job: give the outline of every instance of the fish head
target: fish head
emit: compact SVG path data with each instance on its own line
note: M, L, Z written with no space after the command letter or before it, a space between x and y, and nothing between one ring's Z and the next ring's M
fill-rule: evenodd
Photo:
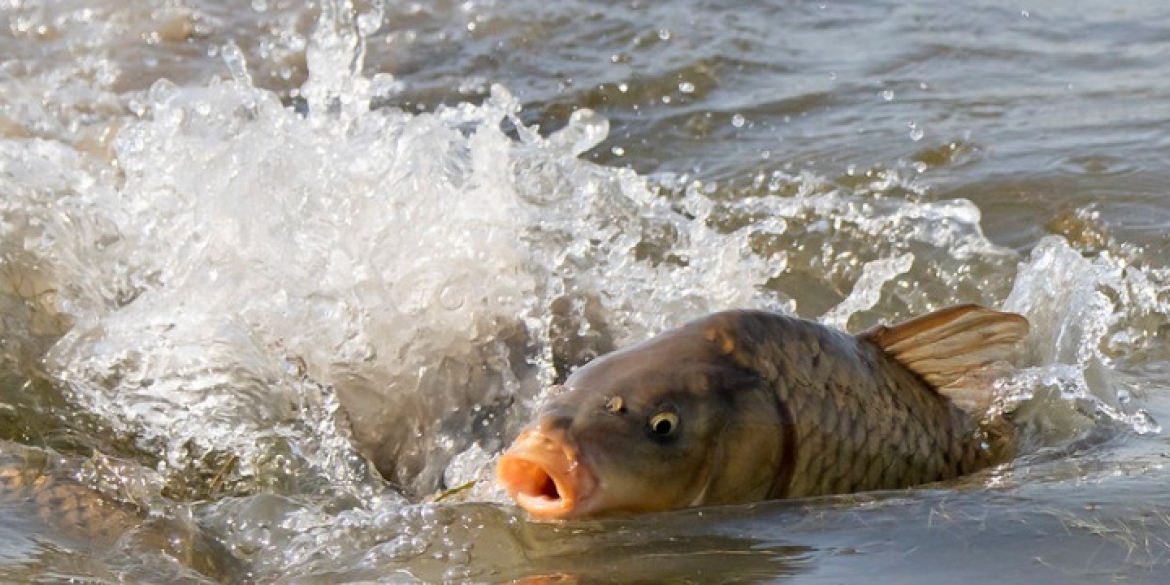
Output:
M758 373L733 353L734 341L711 333L710 327L691 325L598 359L575 371L545 404L497 464L497 477L514 500L534 517L550 519L658 511L704 504L753 499L734 495L746 491L768 491L755 476L775 458L775 449L757 429L774 434L775 421ZM751 456L763 448L763 458Z

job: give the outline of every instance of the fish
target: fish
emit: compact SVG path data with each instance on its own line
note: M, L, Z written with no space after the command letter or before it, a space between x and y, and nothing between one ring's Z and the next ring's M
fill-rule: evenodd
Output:
M72 550L86 550L96 555L117 546L125 546L144 555L164 554L183 567L223 583L246 582L244 568L225 546L195 523L183 518L152 517L144 508L133 502L117 499L93 489L76 477L82 462L48 450L0 440L0 514L9 522L21 526L30 534L42 534L55 543L63 539ZM146 576L130 577L131 581L155 579L159 576L147 572ZM146 565L135 569L150 570Z
M31 516L60 534L71 539L92 542L100 546L110 546L120 537L142 521L143 512L130 503L120 502L89 489L66 473L65 459L37 449L6 444L0 450L0 508L6 512L20 510L25 517Z
M760 310L733 310L714 313L630 347L601 356L574 371L560 386L550 387L547 400L496 463L496 478L510 497L534 519L550 520L663 511L681 508L905 488L957 478L1014 459L1017 450L1015 428L1006 415L994 411L993 377L1013 361L1030 328L1026 317L969 303L944 308L895 325L879 325L856 336L798 317Z

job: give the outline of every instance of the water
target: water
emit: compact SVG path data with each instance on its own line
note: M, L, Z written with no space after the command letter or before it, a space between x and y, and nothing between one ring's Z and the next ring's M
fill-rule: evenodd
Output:
M1166 225L1170 145L1160 127L1170 118L1169 10L1156 3L983 2L953 7L923 3L586 3L582 2L252 3L37 2L9 0L0 11L0 313L0 452L46 452L90 494L131 507L112 543L69 531L14 504L0 508L0 573L4 580L316 583L360 580L521 582L636 581L861 583L878 570L896 582L1160 582L1170 556L1170 497L1160 421L1170 420ZM922 490L742 506L565 525L529 524L490 481L491 460L524 423L544 387L598 354L724 307L784 310L855 331L956 302L982 302L1026 313L1035 327L1018 372L998 381L1002 401L1024 424L1027 455L1011 466ZM436 492L473 485L436 503Z

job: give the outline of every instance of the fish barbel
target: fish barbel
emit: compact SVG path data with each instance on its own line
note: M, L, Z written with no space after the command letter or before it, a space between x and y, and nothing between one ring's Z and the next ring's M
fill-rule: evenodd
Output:
M986 416L994 394L986 377L977 374L987 366L1009 361L1030 327L1024 317L969 304L946 308L893 326L880 326L855 336L813 322L765 311L729 311L712 314L634 346L603 356L575 371L498 461L497 477L514 500L534 517L555 519L898 488L951 479L1009 460L1015 455L1015 428L1003 418Z

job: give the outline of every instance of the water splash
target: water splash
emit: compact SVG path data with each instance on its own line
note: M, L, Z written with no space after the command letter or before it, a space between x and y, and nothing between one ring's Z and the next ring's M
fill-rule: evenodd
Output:
M264 578L493 580L492 564L529 566L522 521L499 507L415 503L433 489L489 477L492 456L521 423L541 386L598 353L648 336L710 310L745 306L777 309L856 328L958 301L997 302L1007 294L1019 257L984 237L978 208L969 201L939 201L897 171L877 170L839 179L767 169L753 187L595 166L579 158L606 138L610 123L588 109L574 112L564 129L548 136L520 122L520 100L480 77L465 85L491 98L416 116L393 107L400 82L387 73L363 77L364 41L380 24L380 6L358 15L351 2L326 1L307 52L309 81L289 97L258 89L238 46L222 47L223 79L208 83L158 82L147 92L116 90L117 66L103 47L112 36L140 40L123 22L107 23L110 9L79 3L46 13L32 23L14 22L15 34L43 24L78 29L60 34L79 43L26 43L33 51L80 45L92 50L45 76L0 79L0 301L23 312L5 312L6 351L15 337L36 336L22 361L39 364L45 346L57 341L48 361L82 412L95 414L150 455L126 464L149 478L149 493L170 492L194 468L193 489L172 497L215 501L177 509L196 513ZM1002 382L1005 395L1038 403L1060 430L1109 420L1148 433L1159 428L1138 406L1143 390L1125 378L1126 360L1161 348L1170 273L1118 254L1087 258L1046 241L1022 268L1011 305L1041 325L1031 346L1033 366ZM589 540L576 546L644 541L637 530L607 530L619 540ZM706 547L776 553L749 541L713 544ZM405 490L384 490L366 455ZM290 23L290 53L305 52ZM644 566L645 555L634 554L625 567ZM499 498L486 490L471 499Z
M848 320L855 313L873 308L880 300L883 286L892 279L909 271L914 261L914 256L908 253L891 258L876 260L866 263L850 295L821 318L822 322L837 329L847 330Z
M416 497L476 475L523 422L542 386L595 355L714 310L735 307L769 308L863 326L880 317L900 318L934 308L939 299L994 302L1017 258L982 235L979 210L968 201L930 201L921 188L891 172L849 187L807 174L770 173L748 191L666 174L649 179L629 170L595 166L578 157L605 139L609 122L587 110L577 111L564 129L547 137L520 121L521 103L499 85L482 104L463 103L416 115L383 104L393 78L373 82L362 75L363 36L376 26L377 15L356 15L348 2L326 4L309 50L309 80L301 90L307 109L289 108L273 93L256 88L238 48L222 49L228 79L186 88L163 80L130 101L134 117L119 120L115 171L102 160L53 143L0 150L7 175L3 237L41 266L53 308L74 325L49 355L49 362L81 407L102 417L176 471L209 453L239 459L235 472L246 486L285 485L288 493L330 483L364 494L377 492L350 441L390 479Z
M364 35L370 33L367 22L381 19L376 13L358 15L351 0L325 0L321 5L321 11L305 53L309 76L303 87L298 92L308 103L310 111L315 113L338 112L342 121L351 120L361 115L367 104L369 80L361 76L365 55Z
M520 425L540 386L589 356L714 310L748 306L793 311L793 299L768 288L800 266L824 266L824 279L854 286L855 296L829 317L840 321L893 297L911 312L929 301L928 291L881 288L912 259L928 258L940 284L979 287L953 267L986 262L985 272L1010 256L982 238L977 209L967 202L909 203L833 188L806 177L789 178L800 190L793 198L771 195L718 202L719 185L680 181L680 190L655 187L633 172L584 163L577 156L605 137L605 120L580 112L563 131L546 138L518 121L519 103L501 86L481 105L462 104L419 115L369 105L379 96L367 94L363 107L311 109L307 116L285 107L275 95L252 86L244 65L227 49L232 78L203 87L182 87L160 80L142 100L140 119L126 123L115 144L121 179L82 176L77 208L50 239L34 243L33 253L45 259L65 255L59 309L78 323L49 356L80 405L131 433L175 469L204 453L235 453L243 477L263 477L275 441L264 438L303 419L298 404L326 402L333 387L359 447L391 479L419 496L440 487L450 460L474 446L490 454ZM358 481L349 463L321 464L314 454L304 464L343 485ZM302 364L311 385L288 373L289 360ZM512 141L501 128L507 119L521 137ZM304 429L295 432L296 441L317 444ZM561 333L580 344L564 350ZM101 233L72 228L93 223Z
M1135 390L1117 372L1117 363L1106 352L1110 342L1122 339L1132 342L1149 335L1133 327L1133 316L1151 312L1165 313L1170 306L1159 303L1147 275L1133 269L1128 261L1105 253L1093 259L1087 258L1071 248L1065 239L1053 236L1040 241L1027 262L1020 266L1013 291L1004 304L1005 309L1023 314L1031 320L1030 361L1036 365L1001 383L1004 399L1010 403L1023 401L1045 393L1063 400L1067 408L1095 419L1102 418L1120 423L1141 434L1160 433L1161 427L1149 413L1137 407L1128 399ZM1050 427L1083 430L1085 425L1050 425ZM1045 412L1044 416L1055 416L1054 406Z

